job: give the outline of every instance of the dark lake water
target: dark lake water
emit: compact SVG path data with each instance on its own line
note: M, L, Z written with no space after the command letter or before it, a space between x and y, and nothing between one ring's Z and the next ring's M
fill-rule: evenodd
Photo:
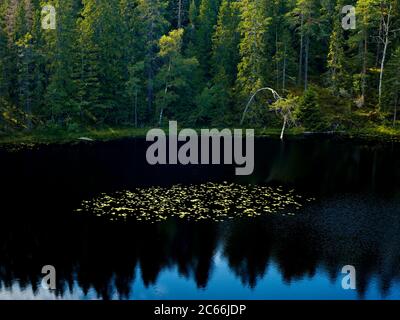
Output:
M141 139L127 139L114 142L41 147L33 150L12 151L0 150L1 182L0 224L0 299L400 299L400 145L393 143L378 144L337 139L308 138L284 141L265 139L256 139L255 173L248 177L235 177L233 166L148 166L145 158L146 142ZM179 184L182 189L209 183L261 186L291 190L311 202L306 202L292 214L293 210L284 208L277 213L216 221L212 220L194 221L172 217L157 223L127 219L110 221L109 217L74 212L84 201L119 191L146 190L156 187L168 190ZM53 291L43 290L41 269L45 265L53 265L57 272L57 289ZM356 290L343 290L341 268L352 264L357 270ZM261 205L253 198L255 210ZM154 206L158 205L159 199L154 197Z

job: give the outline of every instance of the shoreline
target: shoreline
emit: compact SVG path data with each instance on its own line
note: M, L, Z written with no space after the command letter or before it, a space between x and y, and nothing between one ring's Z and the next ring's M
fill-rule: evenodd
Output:
M148 131L153 128L113 128L91 129L84 130L77 132L60 131L54 132L43 130L34 130L30 132L19 132L7 135L6 134L0 135L0 149L11 149L15 148L19 149L44 146L45 145L64 145L80 143L103 142L132 138L145 138ZM328 138L337 137L350 140L360 140L372 142L400 142L400 130L396 130L392 128L384 128L378 127L376 128L331 132L307 132L301 128L293 128L286 131L284 139L319 137L324 137ZM279 139L281 129L277 128L271 128L263 129L255 129L255 138L264 138ZM167 128L163 128L168 135ZM202 130L199 127L196 131Z

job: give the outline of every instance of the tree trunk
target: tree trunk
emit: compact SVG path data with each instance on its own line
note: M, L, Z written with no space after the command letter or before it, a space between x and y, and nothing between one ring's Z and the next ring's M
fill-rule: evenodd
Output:
M396 96L394 109L393 124L394 128L396 126L397 114L397 106L399 97L398 93Z
M162 120L164 108L165 99L166 95L168 92L168 80L171 70L171 60L169 60L168 68L168 72L166 78L165 84L164 97L164 102L162 107L161 107L159 119L159 126L160 128L162 124Z
M31 80L30 63L31 61L32 51L30 47L30 43L28 43L28 47L22 50L23 54L22 61L23 67L22 74L23 72L22 79L22 95L25 101L23 101L24 106L24 110L27 117L26 125L29 132L32 128L32 123L31 118L32 114L31 101L31 89L30 91Z
M303 29L304 17L305 16L301 15L301 29L300 45L299 62L299 70L298 79L298 83L299 87L301 85L302 73L303 52Z
M390 5L387 16L387 20L385 22L385 18L383 15L382 19L383 29L383 34L384 38L380 38L383 40L384 44L383 52L382 57L380 69L379 88L379 101L378 110L382 109L381 108L382 90L383 75L384 71L384 66L386 57L387 49L389 44L389 40L391 13L391 5Z
M279 86L279 66L278 55L279 51L278 38L278 29L276 26L275 37L275 53L276 71L276 88L280 87Z
M286 44L285 42L284 53L283 66L282 83L282 91L284 94L286 83Z
M159 127L161 127L162 123L163 114L164 108L162 107L160 111L159 120Z
M367 31L365 31L364 34L364 44L363 61L362 80L361 89L361 91L363 106L365 102L365 96L366 80L367 62L367 56L368 44L367 39L368 39L367 35Z
M181 28L182 20L182 0L178 0L178 19L177 26L179 30Z
M153 102L153 80L154 76L153 63L154 56L153 47L153 37L154 21L150 24L150 29L148 35L148 39L149 47L148 56L149 62L147 76L148 76L147 91L147 97L148 101L147 110L150 116Z
M389 43L388 34L386 34L386 38L385 40L383 52L380 69L379 88L379 101L378 110L381 110L382 90L382 86L383 78L384 67L386 55L388 44Z
M149 67L148 71L148 75L147 94L148 103L147 107L149 115L151 113L153 96L153 68L152 63L151 61Z
M381 41L378 41L376 51L376 56L375 67L378 67L380 63L379 64L379 59L381 55ZM381 39L383 35L383 28L384 22L382 17L379 29L379 33L378 38Z
M269 90L273 95L275 100L277 101L283 98L276 92L276 91L271 88L267 87L259 89L251 96L251 97L248 102L243 113L240 123L242 126L245 118L245 116L252 102L258 93L262 91Z
M309 58L309 54L310 40L308 35L306 40L305 57L305 64L304 85L304 89L307 90L308 88L308 72Z
M135 121L134 119L135 123L135 128L139 127L138 126L137 110L137 101L138 103L137 94L138 94L136 89L135 94L135 100L134 113Z
M80 119L83 124L83 108L82 110L84 94L83 89L85 87L84 82L84 62L85 64L84 57L85 57L84 53L84 49L82 43L80 46L81 50L80 52L81 56L81 58L80 65L81 63L80 78L81 81L80 86L81 86L80 91L82 91L78 94L80 94L80 100L79 109Z
M280 139L283 140L284 134L286 128L287 120L287 116L285 116L287 115L283 116L283 124L281 132Z

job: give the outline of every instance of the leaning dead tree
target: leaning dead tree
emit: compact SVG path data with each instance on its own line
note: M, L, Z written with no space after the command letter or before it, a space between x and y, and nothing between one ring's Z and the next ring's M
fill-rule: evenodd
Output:
M282 98L274 89L267 87L258 90L253 94L247 104L242 116L241 125L243 125L244 120L250 106L254 100L257 95L258 94L263 91L269 91L272 93L276 103L273 103L272 108L276 113L276 114L282 118L283 122L280 139L283 140L284 133L287 126L295 124L295 118L292 111L296 108L298 98L294 97Z
M251 97L247 104L242 116L240 124L243 125L244 120L250 106L253 101L258 94L263 91L270 91L273 95L274 99L277 101L283 98L273 89L268 87L266 87L264 88L258 89Z

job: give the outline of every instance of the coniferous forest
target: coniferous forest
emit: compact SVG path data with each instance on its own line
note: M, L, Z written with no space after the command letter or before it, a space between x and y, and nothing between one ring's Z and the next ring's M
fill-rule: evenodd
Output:
M240 126L244 108L254 93L265 87L273 88L282 98L278 102L268 90L259 92L254 98L242 122L243 126L259 128L281 128L283 118L286 124L312 131L352 130L371 128L398 130L397 111L400 106L400 0L394 0L152 0L0 0L0 133L4 135L37 129L77 131L87 128L122 127L142 128L165 125L170 119L195 128L207 126ZM44 5L52 5L56 10L56 24L54 29L42 28ZM342 21L346 14L341 11L346 4L356 7L356 24L354 29L343 28Z

